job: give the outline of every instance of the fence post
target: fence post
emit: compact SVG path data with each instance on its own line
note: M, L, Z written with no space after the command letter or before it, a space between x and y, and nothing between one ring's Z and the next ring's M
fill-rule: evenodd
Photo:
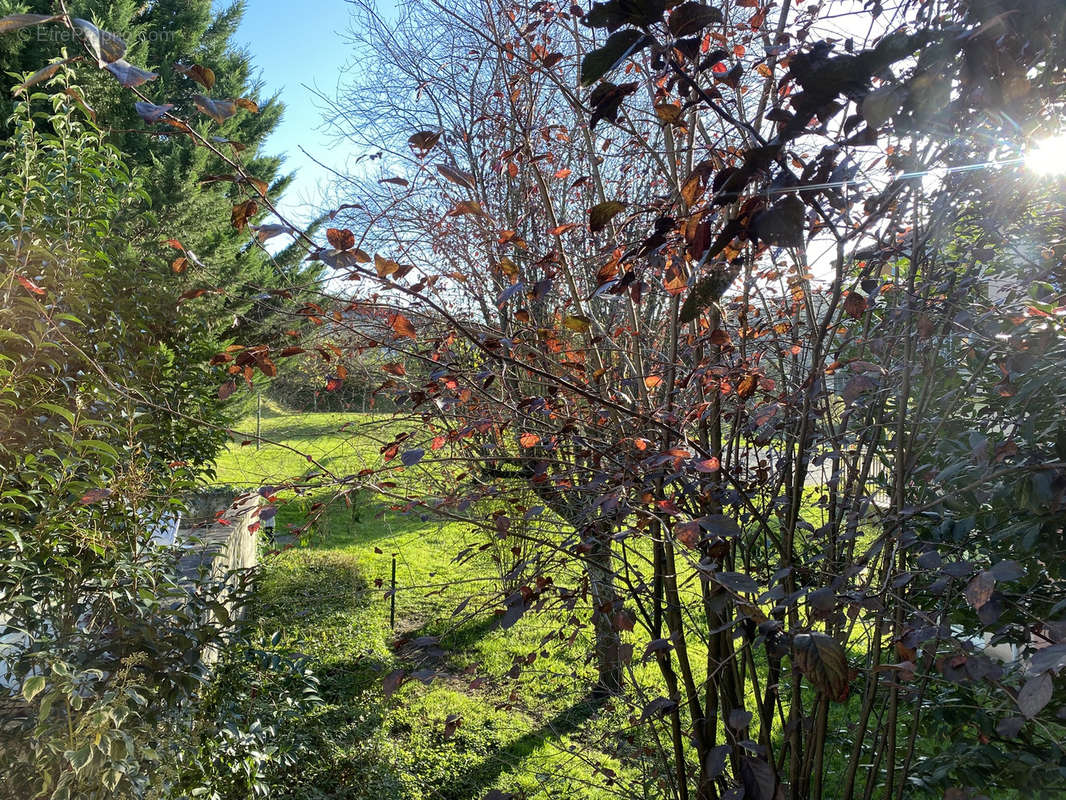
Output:
M261 446L261 422L262 400L261 392L257 394L257 411L256 434L256 450L259 450Z
M396 555L393 553L392 560L391 583L392 591L390 601L390 629L394 631L395 627L396 590Z

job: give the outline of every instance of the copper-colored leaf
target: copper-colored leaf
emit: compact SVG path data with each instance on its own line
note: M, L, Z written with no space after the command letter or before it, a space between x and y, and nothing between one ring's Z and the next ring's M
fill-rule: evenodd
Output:
M80 18L73 18L72 23L80 32L89 48L96 57L100 68L104 68L109 64L121 60L126 53L126 44L120 37L107 31L102 30L92 23Z
M111 496L113 490L103 488L89 490L81 497L79 502L82 506L93 504L105 499Z
M678 523L674 526L673 533L675 539L690 548L694 548L698 546L702 536L698 521L687 521Z
M481 206L477 201L469 200L463 200L458 203L448 212L447 216L461 216L465 215L486 216Z
M33 293L39 295L44 295L46 291L29 279L20 275L16 275L16 279L24 288Z
M187 65L179 64L175 64L173 69L177 72L190 78L203 86L209 91L214 87L216 78L212 69L198 64Z
M969 582L964 591L964 595L968 603L976 610L980 610L990 599L996 584L996 579L990 571L984 570L979 573Z
M580 69L580 81L583 86L590 86L616 68L625 60L637 54L651 43L652 39L639 30L630 28L612 33L600 47L586 52L582 59ZM603 88L605 82L596 89Z
M85 112L93 122L97 122L97 116L95 111L87 102L82 94L76 87L69 86L64 89L64 94L72 98Z
M274 362L264 355L258 358L256 362L262 372L269 377L276 377L278 371Z
M743 399L749 398L754 392L757 386L757 378L754 374L749 374L742 379L738 384L736 390L738 396Z
M328 243L335 249L343 251L351 249L355 247L355 238L353 232L347 229L328 228L326 232Z
M40 69L12 90L16 93L22 92L54 76L63 66L79 60L79 57L71 57L50 64Z
M441 135L440 131L419 131L409 137L408 141L411 148L423 156L437 144Z
M388 674L383 681L383 693L386 698L391 697L407 678L406 674L401 668Z
M527 432L521 434L518 441L521 447L526 448L531 448L539 445L541 437L534 433Z
M875 380L866 375L860 374L852 377L845 386L841 393L842 398L846 405L850 406L862 395L866 392L876 389L878 384Z
M846 699L849 688L848 664L844 649L835 639L823 633L813 631L793 636L792 655L796 666L816 690L826 693L832 700L839 701Z
M1052 678L1050 672L1045 672L1028 680L1019 691L1016 699L1018 706L1025 718L1031 719L1037 715L1051 700L1053 692Z
M0 18L0 34L2 34L45 23L59 20L63 17L56 15L29 14L13 14Z
M231 380L221 385L218 391L218 396L220 400L225 400L235 392L236 388L236 381Z
M216 123L221 124L227 119L235 114L236 110L236 106L234 102L229 100L215 100L200 94L195 94L193 97L194 104L201 112L213 119Z
M699 163L686 178L682 185L681 196L688 207L695 206L704 193L712 164L706 161Z
M244 229L247 225L250 219L254 216L258 209L257 201L249 199L233 206L231 214L231 224L239 231Z
M399 264L393 260L385 258L375 253L374 260L375 268L377 273L380 278L384 278L397 272L399 268Z
M403 314L397 313L391 318L390 326L395 333L396 338L409 338L413 340L417 340L417 333L411 322Z
M448 180L465 188L473 190L475 187L473 175L446 164L438 164L437 169L440 174Z
M239 181L237 176L230 174L205 174L199 181L202 185L206 185L218 182L235 182Z
M796 196L789 195L753 217L749 227L750 232L769 245L780 247L802 247L804 240L804 228L806 209L804 202Z
M249 228L255 232L257 238L260 242L264 242L278 235L294 233L293 229L287 225L273 224L268 224L264 225L250 225Z
M768 762L761 759L746 756L741 759L740 770L741 783L744 789L743 797L747 800L774 800L782 795L778 792L778 786L773 769Z
M134 104L135 109L140 117L148 124L155 124L162 117L174 107L173 104L156 105L149 102L139 101Z
M183 133L191 133L191 129L188 124L182 120L169 116L164 116L160 120Z
M669 124L680 124L682 117L682 109L680 104L675 102L662 102L655 105L654 108L656 115L659 119Z
M248 184L254 188L261 196L266 197L268 193L269 187L268 183L262 179L250 176L245 176L239 179L239 182Z
M177 299L177 303L180 304L187 300L195 299L210 293L220 293L219 290L214 290L201 287L190 289L182 293Z
M722 23L724 19L722 12L717 8L697 2L686 2L673 10L670 15L668 25L670 32L677 37L689 36L697 33L709 25Z
M158 77L157 73L144 70L130 64L121 58L105 65L106 69L113 74L124 88L135 88Z
M850 316L857 319L862 317L867 308L867 301L862 295L852 290L845 299L843 305L844 311Z
M382 364L382 369L388 373L397 376L402 376L406 375L406 371L402 363L396 362Z

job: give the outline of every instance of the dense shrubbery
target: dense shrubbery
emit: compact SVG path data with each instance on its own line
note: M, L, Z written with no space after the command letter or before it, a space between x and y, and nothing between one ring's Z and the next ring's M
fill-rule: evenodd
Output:
M167 796L171 787L199 779L210 787L238 780L251 787L258 772L220 778L220 769L241 770L258 749L268 757L269 719L253 723L202 701L209 651L226 651L234 637L211 576L179 580L178 552L150 544L158 520L178 509L178 497L192 487L198 466L213 455L223 438L225 418L205 378L204 342L177 308L166 263L154 264L136 258L123 220L151 214L138 176L89 120L63 75L55 94L39 94L16 107L13 138L0 161L0 261L4 270L0 366L0 625L5 686L14 686L25 705L4 708L25 723L8 727L0 745L4 796L72 798ZM173 751L184 751L190 732L207 726L206 761L182 762Z

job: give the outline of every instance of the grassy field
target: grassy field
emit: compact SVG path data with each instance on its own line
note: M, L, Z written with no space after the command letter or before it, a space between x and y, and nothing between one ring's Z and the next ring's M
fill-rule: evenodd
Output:
M618 736L629 724L627 711L590 704L586 694L595 673L573 656L588 649L584 629L572 645L557 640L558 616L530 614L508 630L498 629L496 607L478 599L496 587L497 568L488 554L459 563L453 558L464 546L481 544L485 537L458 523L442 524L393 511L385 501L363 495L350 505L340 500L329 504L301 545L266 555L258 596L249 618L266 634L281 631L277 648L307 654L320 681L323 703L298 726L282 733L306 749L297 768L280 775L288 798L479 798L494 787L531 798L614 797L609 775L634 778L632 762L624 769L616 757L631 748ZM349 474L380 462L379 447L395 433L388 419L364 415L312 414L296 418L277 415L263 418L262 435L292 448L233 444L217 465L217 482L235 486L269 484L317 470L298 450L337 474ZM323 491L300 496L284 491L276 525L281 543L286 529L304 524L312 504L330 499ZM424 678L408 680L389 698L382 689L386 676L399 668ZM388 586L395 553L397 581L395 630L390 629ZM438 637L439 648L403 645L423 637ZM508 677L517 662L522 665L519 677ZM254 418L240 428L254 431ZM455 610L471 597L464 611Z
M267 554L251 621L267 635L279 631L278 650L307 654L320 683L323 703L281 734L302 748L297 769L280 770L284 798L402 798L406 800L479 800L493 788L533 800L554 798L659 797L666 793L657 771L656 748L669 745L634 729L642 704L667 693L653 662L632 667L636 698L626 708L593 704L586 695L595 675L582 656L592 650L586 609L581 602L572 613L529 613L507 631L499 627L501 572L484 531L459 523L444 523L397 510L390 501L364 493L351 500L321 488L300 493L281 491L277 528L283 551ZM290 416L269 408L262 421L262 435L273 442L258 449L237 437L217 466L217 483L249 487L333 474L338 478L381 465L380 451L406 424L383 415L325 413ZM833 705L827 792L841 772L832 766L846 754L859 701ZM390 627L389 585L394 555L396 560L395 628ZM581 576L573 565L554 576L558 585L577 586ZM387 677L399 670L413 676L391 694L384 690ZM323 508L311 528L294 538L284 532L305 527L318 503ZM698 581L686 581L682 593L698 607ZM461 561L454 557L466 549L476 554ZM254 417L238 429L254 432ZM812 505L808 522L821 524ZM633 638L638 656L647 643Z

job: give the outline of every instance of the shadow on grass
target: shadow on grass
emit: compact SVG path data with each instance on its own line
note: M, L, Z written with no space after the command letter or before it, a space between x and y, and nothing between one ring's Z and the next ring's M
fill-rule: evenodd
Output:
M460 651L472 649L479 641L498 627L498 618L494 615L482 614L457 624L453 620L441 619L430 619L419 627L402 633L404 639L413 640L428 636L439 637L439 647L445 651L445 658L450 651Z
M578 729L602 707L606 700L591 695L587 695L548 720L544 724L520 737L508 745L488 754L477 764L461 772L434 792L434 796L448 800L478 800L483 792L497 782L501 775L518 766L544 744L553 740L558 740Z
M295 550L276 556L276 561L268 566L268 573L261 581L258 592L250 609L253 617L265 623L289 627L311 627L332 614L349 612L368 608L371 600L370 592L354 558L309 549Z
M296 540L288 532L290 526L303 526L309 521L309 508L314 502L325 501L329 504L314 522L308 540L310 548L342 549L354 546L377 545L390 539L403 537L416 533L427 534L438 530L443 523L428 515L424 516L416 512L402 513L391 510L389 504L360 495L353 496L353 505L349 506L331 495L309 496L291 501L280 509L278 515L278 545L282 546Z
M379 589L369 585L363 569L387 566L390 540L437 529L437 522L389 512L384 504L370 500L360 502L355 512L339 503L326 509L311 547L296 547L267 566L268 578L256 610L261 621L281 625L299 636L307 636L325 706L288 722L279 733L284 739L308 743L315 756L304 757L292 777L299 777L307 798L396 798L409 796L400 785L422 777L433 785L429 793L436 800L478 800L505 775L516 769L529 774L523 763L544 746L574 733L599 711L602 703L590 696L576 702L510 742L501 742L502 735L489 734L468 749L438 740L440 733L412 725L414 731L397 739L383 722L416 718L421 713L396 708L382 697L382 679L398 666L408 672L427 667L449 677L449 656L471 652L498 627L498 617L492 613L411 621L419 627L402 633L409 640L430 636L440 637L438 654L395 651L381 640L380 613L371 607ZM484 706L490 714L495 699L476 693L471 708ZM429 755L426 766L408 762L408 752ZM379 545L384 553L368 557L368 546ZM377 516L383 511L388 514L387 523Z

